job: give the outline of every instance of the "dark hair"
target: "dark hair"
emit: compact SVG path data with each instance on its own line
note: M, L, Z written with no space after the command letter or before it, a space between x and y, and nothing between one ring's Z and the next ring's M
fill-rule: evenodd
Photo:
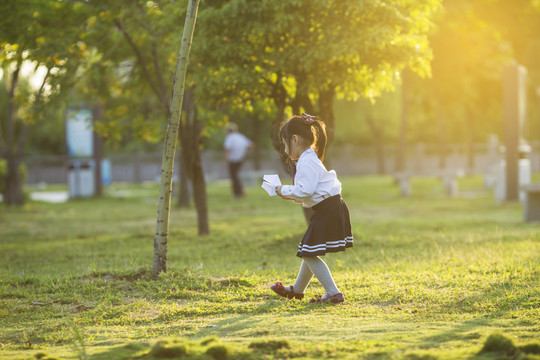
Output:
M319 159L323 162L327 141L326 128L325 123L312 117L307 119L303 116L294 116L284 122L281 128L280 136L288 145L290 150L290 142L294 134L300 137L310 144L314 149Z

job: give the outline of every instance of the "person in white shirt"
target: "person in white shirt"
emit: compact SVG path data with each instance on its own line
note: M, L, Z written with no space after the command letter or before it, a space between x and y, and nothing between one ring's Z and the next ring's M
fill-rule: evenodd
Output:
M229 172L231 178L233 194L237 198L242 198L244 195L243 187L239 175L247 150L253 146L253 143L244 135L238 132L238 126L234 123L230 123L227 129L228 133L224 141L225 155L225 162L228 164Z
M300 116L293 116L282 126L280 134L284 146L284 150L291 160L296 161L296 170L293 180L293 185L285 185L276 187L277 194L283 198L300 203L315 210L310 220L310 224L297 249L297 256L303 259L295 284L290 286L284 286L279 281L272 285L271 289L279 295L289 298L302 299L311 279L315 275L326 291L326 295L314 297L310 302L335 303L344 302L344 297L337 287L326 263L319 257L327 253L343 251L353 246L353 239L348 208L341 196L341 183L337 178L336 171L328 171L322 163L324 156L327 139L325 124L313 116L304 113Z

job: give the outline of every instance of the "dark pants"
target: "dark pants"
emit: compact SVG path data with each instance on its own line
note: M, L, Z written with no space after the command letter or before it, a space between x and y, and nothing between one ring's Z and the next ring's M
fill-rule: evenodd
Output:
M229 170L232 183L233 192L236 197L241 197L244 195L243 190L242 184L240 180L239 175L240 170L243 163L242 161L238 162L229 162Z

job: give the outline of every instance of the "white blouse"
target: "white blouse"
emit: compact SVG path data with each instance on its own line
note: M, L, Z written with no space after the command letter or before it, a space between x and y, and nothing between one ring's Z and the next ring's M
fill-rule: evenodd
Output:
M282 195L290 198L298 202L302 203L304 207L311 207L327 198L337 195L341 193L341 185L334 170L328 171L317 156L314 150L311 148L304 151L298 160L296 166L296 174L294 178L294 185L286 185L282 186L281 191Z

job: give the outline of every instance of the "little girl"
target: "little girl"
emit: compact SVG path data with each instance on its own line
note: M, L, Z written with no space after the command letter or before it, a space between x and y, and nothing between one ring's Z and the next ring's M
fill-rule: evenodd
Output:
M341 196L341 184L338 180L335 171L328 171L322 163L324 156L327 139L325 125L322 121L316 120L315 117L304 113L300 116L294 116L284 123L281 129L280 135L284 146L284 150L291 160L296 161L296 170L293 180L293 185L276 186L276 193L283 198L292 200L314 210L309 226L298 246L297 256L303 259L296 281L293 285L284 287L282 283L278 282L271 286L272 290L281 296L289 298L303 299L305 290L314 274L326 291L326 295L314 297L310 302L334 303L344 302L344 297L337 287L326 263L319 257L329 252L337 252L353 246L353 239L348 209Z

